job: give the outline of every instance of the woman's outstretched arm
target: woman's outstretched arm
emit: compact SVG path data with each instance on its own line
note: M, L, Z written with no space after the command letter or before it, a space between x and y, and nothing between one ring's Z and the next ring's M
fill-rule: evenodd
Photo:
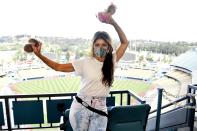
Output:
M120 61L119 60L124 54L127 48L129 43L125 34L121 28L111 16L111 18L109 24L111 24L115 29L118 34L120 41L121 44L120 45L116 51L116 61Z
M39 46L35 46L35 44L32 44L33 51L35 55L39 58L47 65L53 69L57 71L66 72L71 72L75 71L73 65L70 63L64 64L60 64L56 62L51 60L45 56L44 57L41 53L41 49L42 43L39 43Z

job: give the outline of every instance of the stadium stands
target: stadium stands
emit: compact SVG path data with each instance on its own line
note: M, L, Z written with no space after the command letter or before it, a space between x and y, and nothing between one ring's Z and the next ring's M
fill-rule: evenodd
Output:
M171 65L171 69L161 78L154 81L153 82L153 88L155 89L159 87L164 89L165 93L163 96L162 102L162 106L179 98L185 94L187 93L187 86L191 84L192 84L192 80L194 76L192 73L193 72L196 70L197 70L197 49L192 49L181 55L174 60ZM151 109L153 110L157 108L156 107L155 103L157 103L157 91L155 90L151 90L145 95L146 101L151 105ZM174 109L179 107L179 106L175 104L169 108L164 109L163 108L162 113L167 112ZM149 117L151 117L155 115L156 114L150 114ZM182 102L181 105L184 105L185 103L186 102Z
M170 94L172 95L168 97L172 100L175 100L176 98L177 97L184 95L187 91L187 85L192 84L192 73L190 73L194 70L196 70L197 64L194 60L194 56L196 59L197 55L197 50L195 49L196 50L191 50L181 55L174 60L171 65L171 69L161 78L157 79L158 80L153 81L153 87L157 88L159 87L165 89L165 91L172 93ZM151 103L148 103L154 106L150 109L155 109L154 103L156 102L156 97L155 97L157 92L153 93L152 92L152 96L148 95L149 94L148 92L145 96L146 98L151 97L152 101L151 99L148 100L146 101ZM163 104L165 104L169 102L169 100L166 100L164 97L163 102ZM176 96L176 97L172 97L173 95Z
M115 76L118 77L128 78L133 79L131 78L135 79L144 80L152 79L154 76L155 71L151 70L139 69L133 68L129 68L125 70L120 68L119 68L115 70Z

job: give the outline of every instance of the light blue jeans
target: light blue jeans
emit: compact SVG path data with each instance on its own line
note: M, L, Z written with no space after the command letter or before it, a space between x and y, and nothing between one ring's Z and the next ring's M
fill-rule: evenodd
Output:
M103 116L91 111L79 103L74 99L74 100L71 106L69 116L69 120L73 129L73 131L106 131L107 123L107 117L105 116ZM107 113L106 100L106 98L104 97L93 97L79 96L80 98L94 108L101 110Z

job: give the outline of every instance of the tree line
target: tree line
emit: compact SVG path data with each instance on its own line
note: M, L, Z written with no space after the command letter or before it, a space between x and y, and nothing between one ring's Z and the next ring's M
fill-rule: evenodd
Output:
M174 42L168 42L154 41L138 40L133 40L129 42L131 43L130 48L131 50L142 51L149 51L155 53L160 53L169 55L173 55L177 56L183 53L192 48L196 48L197 46L197 42L190 42L192 43L182 41Z
M130 40L129 50L142 51L149 51L155 53L160 53L170 55L174 55L176 56L181 54L192 48L197 47L197 42L187 42L183 41L171 42L155 41L149 40ZM70 51L76 51L80 52L81 49L82 51L90 47L92 43L91 39L76 38L72 38L56 37L52 37L34 36L37 38L41 40L42 40L43 44L45 43L52 44L56 44L60 46L61 47L61 51L65 52ZM14 36L4 36L0 37L0 48L1 52L3 50L14 50L20 47L21 48L20 42L21 44L22 40L24 43L24 38L26 38L27 39L31 37L28 35L18 35ZM117 47L119 42L117 41L119 40L113 40L113 44L116 49ZM6 46L3 44L1 44L2 43L18 43L18 44Z

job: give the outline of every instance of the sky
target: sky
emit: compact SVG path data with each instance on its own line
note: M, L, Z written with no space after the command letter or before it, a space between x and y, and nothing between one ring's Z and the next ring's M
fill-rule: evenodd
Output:
M124 31L129 40L142 39L146 40L167 41L180 41L197 42L197 7L196 9L197 1L195 0L0 0L0 36L10 35L27 34L34 36L54 36L61 37L78 38L78 37L91 39L94 33L99 30L107 31L113 38L118 39L118 36L113 27L110 25L102 23L96 18L96 14L100 11L103 11L112 1L117 6L117 10L113 17Z

